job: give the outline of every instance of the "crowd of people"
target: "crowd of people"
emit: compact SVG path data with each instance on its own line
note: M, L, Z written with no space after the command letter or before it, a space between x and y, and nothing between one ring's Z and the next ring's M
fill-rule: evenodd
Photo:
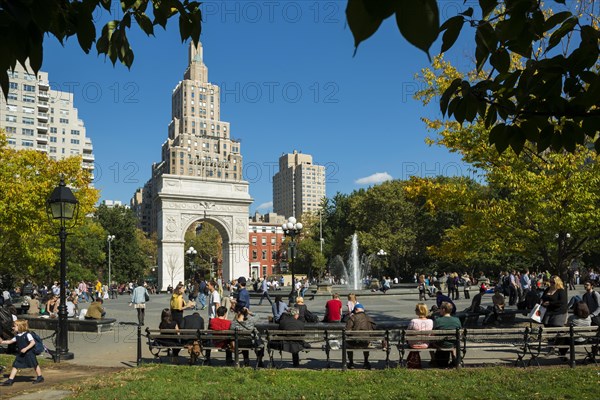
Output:
M543 324L548 327L600 325L600 294L593 289L598 283L598 276L592 271L584 283L584 293L568 296L564 281L556 275L513 270L502 272L495 281L482 274L475 278L467 274L449 273L415 276L419 297L415 310L416 317L409 322L408 330L454 329L461 327L454 301L460 299L459 287L464 287L464 297L469 299L470 287L475 285L478 289L465 313L485 314L484 324L494 322L505 312L507 305L528 311L538 306L544 308ZM305 291L310 287L309 279L302 278L293 283L292 302L278 291L284 283L274 278L265 278L249 281L243 276L231 282L224 283L222 279L204 279L197 277L186 284L180 282L172 289L169 304L162 310L159 329L210 329L217 330L240 329L255 332L259 317L252 311L248 286L260 294L259 305L266 299L271 305L270 322L277 324L280 330L303 330L306 323L344 323L347 330L374 330L376 325L354 293L349 293L344 305L338 293L333 293L322 311L322 317L310 310L304 300ZM104 300L111 298L110 289L98 281L93 285L82 281L67 292L67 316L99 319L105 317ZM60 299L60 286L56 282L49 288L25 284L22 311L32 315L43 315L53 318L57 316ZM115 286L117 293L129 293L130 304L136 311L139 325L145 325L145 306L153 290L145 281ZM32 339L28 333L27 321L18 320L16 309L12 306L14 336L10 343L16 344L23 354L31 354ZM449 352L439 348L449 344L419 341L411 344L414 349L431 348L432 364L447 366ZM40 382L44 379L34 357L27 355L15 360L14 368L34 368ZM306 344L289 342L284 350L291 352L294 367L299 365L299 355ZM408 355L408 366L420 368L420 353L415 351ZM231 363L232 343L223 342L222 346L226 351L226 362ZM263 364L264 349L259 347L256 353L258 367ZM490 307L481 306L485 294L492 294ZM204 322L198 311L208 308L208 324ZM363 353L364 368L370 368L368 351ZM355 367L351 349L348 354L348 367ZM242 353L244 365L250 364L248 351ZM425 303L428 298L435 298L435 304L429 309ZM2 294L3 302L10 303L10 298ZM354 348L363 348L362 343L354 343ZM574 273L572 277L574 286L578 281ZM6 384L12 385L12 372ZM184 317L184 310L194 311ZM273 300L270 291L275 293ZM228 289L229 295L223 293Z

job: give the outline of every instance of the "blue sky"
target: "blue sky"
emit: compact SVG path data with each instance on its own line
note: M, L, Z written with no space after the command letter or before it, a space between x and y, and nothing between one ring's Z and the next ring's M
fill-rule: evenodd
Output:
M425 54L405 42L398 32L394 19L388 19L373 37L361 45L353 58L353 37L345 22L346 1L252 2L205 2L202 41L210 81L221 86L221 119L231 123L231 137L241 140L245 179L250 182L250 194L255 200L250 210L269 211L272 198L272 175L276 172L279 155L296 150L311 154L315 163L326 166L327 196L345 193L389 179L406 179L411 175L425 176L467 174L468 170L458 157L441 148L427 146L424 140L428 135L419 117L440 115L437 103L424 107L411 97L418 86L413 75L430 64ZM155 37L146 37L134 26L129 36L136 57L131 70L119 64L114 67L94 50L87 56L82 51L73 37L63 47L53 38L46 38L43 69L48 73L52 88L75 93L75 104L93 142L96 161L95 186L101 190L101 199L120 200L127 204L136 189L149 179L152 163L160 161L161 144L165 141L171 114L171 92L182 77L187 64L187 45L180 42L177 21L170 21L167 31L157 28ZM466 30L447 58L464 68L468 66L473 31ZM442 21L467 8L462 1L448 2L442 10ZM109 17L98 11L97 20L105 20ZM431 53L440 50L438 42Z

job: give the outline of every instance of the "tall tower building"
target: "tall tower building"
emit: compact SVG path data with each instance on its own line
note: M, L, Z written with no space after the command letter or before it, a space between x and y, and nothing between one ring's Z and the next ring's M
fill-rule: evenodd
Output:
M37 76L26 71L18 62L14 71L9 71L9 91L6 100L3 94L0 95L0 127L6 131L9 146L18 150L25 149L32 149L47 153L49 157L56 160L75 155L82 155L82 167L93 173L94 167L94 161L93 148L91 139L86 137L86 129L82 120L78 118L78 111L74 106L74 98L73 93L51 90L48 79L48 73L39 71Z
M300 218L303 213L318 210L320 206L321 201L325 196L325 167L313 164L312 156L307 154L302 154L295 150L292 154L284 154L279 159L279 171L273 176L273 210L276 214L283 215L287 218L291 216Z
M249 184L242 178L242 161L240 141L230 137L230 124L220 120L220 88L208 82L208 69L204 63L202 45L189 44L188 63L183 80L178 83L172 93L171 121L168 126L168 136L162 147L161 161L153 165L151 178L136 194L131 202L135 212L142 218L141 227L157 234L158 246L158 283L162 289L189 278L189 267L186 276L185 259L185 234L200 222L212 224L218 231L222 240L219 272L226 281L241 276L249 277L250 267L248 260L248 222L249 207L253 200L249 193Z
M198 47L190 45L189 50L189 63L184 75L184 79L175 88L172 95L172 119L168 128L168 138L162 148L162 162L157 165L158 169L155 173L198 177L223 181L242 181L242 157L240 151L240 141L230 138L230 124L220 120L220 87L208 82L208 70L203 61L203 48L199 42Z

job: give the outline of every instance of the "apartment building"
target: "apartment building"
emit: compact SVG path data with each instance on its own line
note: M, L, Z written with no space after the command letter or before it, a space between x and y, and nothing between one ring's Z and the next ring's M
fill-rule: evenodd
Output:
M9 146L18 150L31 149L47 153L51 159L57 160L71 156L78 155L82 156L82 167L88 170L93 174L94 166L94 159L92 142L90 138L86 137L86 129L84 123L78 116L78 110L74 106L74 97L72 93L52 90L50 86L47 73L41 71L36 75L29 72L18 63L13 71L9 71L9 90L6 100L3 93L0 97L0 128L4 130L7 136Z
M325 181L325 167L313 164L312 156L295 150L290 154L284 154L279 159L279 171L273 176L273 211L277 214L287 217L293 216L299 219L306 212L315 212L319 210L322 199L325 197L326 190Z

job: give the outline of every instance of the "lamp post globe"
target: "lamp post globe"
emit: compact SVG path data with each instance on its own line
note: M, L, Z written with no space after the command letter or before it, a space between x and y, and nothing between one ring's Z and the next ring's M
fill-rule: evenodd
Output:
M195 274L194 263L193 259L197 254L197 250L192 246L190 246L186 252L186 256L187 254L189 257L189 264L190 268L192 271L192 276L193 278Z
M69 360L74 358L74 354L68 351L68 330L67 317L66 294L66 246L67 230L69 221L76 222L79 209L79 203L70 189L66 185L62 176L60 182L52 192L46 203L46 210L50 221L58 221L60 225L59 236L61 248L60 257L60 302L58 310L58 317L56 347L56 359L58 363L62 359Z

